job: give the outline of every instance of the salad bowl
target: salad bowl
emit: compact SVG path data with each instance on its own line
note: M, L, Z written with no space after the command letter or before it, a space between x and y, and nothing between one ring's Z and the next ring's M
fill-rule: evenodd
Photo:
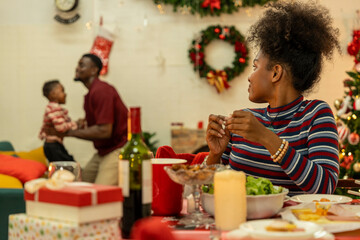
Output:
M274 186L268 179L260 178L254 178L248 175L246 184L247 192L247 219L261 219L271 217L277 214L281 209L286 196L289 192L289 190L285 188L278 186ZM214 193L213 185L206 185L202 187L201 201L201 205L204 210L211 215L216 217L214 209L214 198L213 191Z

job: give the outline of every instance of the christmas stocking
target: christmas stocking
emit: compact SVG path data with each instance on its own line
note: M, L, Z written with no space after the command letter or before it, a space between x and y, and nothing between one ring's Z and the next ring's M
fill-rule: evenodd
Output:
M108 31L104 28L100 26L99 32L95 39L91 50L90 53L94 54L101 58L103 65L103 67L100 73L100 75L104 75L106 74L108 70L108 66L109 56L114 39L114 38L113 34Z

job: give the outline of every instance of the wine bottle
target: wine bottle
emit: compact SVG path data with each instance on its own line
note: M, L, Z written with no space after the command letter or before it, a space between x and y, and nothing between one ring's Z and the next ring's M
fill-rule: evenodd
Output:
M121 232L123 238L129 238L133 224L139 219L150 216L151 212L152 192L152 180L151 155L150 151L142 139L141 130L141 126L140 107L130 107L129 118L130 122L129 126L131 134L129 140L123 148L121 149L119 157L119 184L122 189L124 198L123 207L123 216L121 222Z

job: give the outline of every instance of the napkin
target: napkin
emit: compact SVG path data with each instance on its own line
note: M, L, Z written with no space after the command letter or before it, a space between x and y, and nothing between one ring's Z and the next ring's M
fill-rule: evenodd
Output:
M193 165L196 164L200 164L204 161L205 157L210 153L206 152L202 152L195 154L186 153L182 153L176 154L172 147L166 145L164 146L159 147L156 153L156 158L176 158L183 159L187 161L187 164Z
M167 224L161 221L161 218L157 217L150 217L148 218L140 219L135 223L131 232L131 239L136 240L176 240Z

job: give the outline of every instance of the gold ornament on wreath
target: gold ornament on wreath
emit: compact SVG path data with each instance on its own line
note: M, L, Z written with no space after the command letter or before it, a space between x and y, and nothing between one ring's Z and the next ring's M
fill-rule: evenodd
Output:
M206 78L209 84L214 86L219 94L230 87L229 82L238 75L243 72L248 63L248 49L244 41L245 39L241 33L233 26L221 26L217 25L215 26L210 26L206 29L201 31L201 36L193 40L189 52L189 58L194 67L194 71L198 71L201 78ZM206 63L205 58L204 49L214 39L222 40L229 43L234 46L235 56L231 67L226 67L223 69L215 69Z

